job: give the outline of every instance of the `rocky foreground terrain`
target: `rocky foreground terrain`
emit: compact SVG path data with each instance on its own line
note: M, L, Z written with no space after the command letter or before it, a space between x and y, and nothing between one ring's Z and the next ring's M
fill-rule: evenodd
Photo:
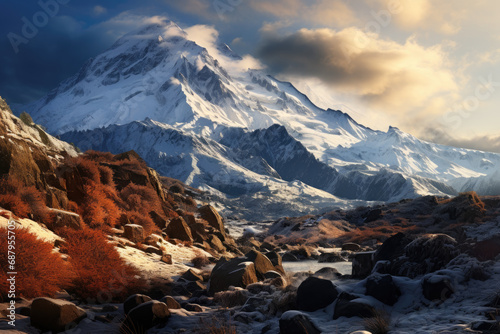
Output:
M116 155L92 151L80 154L76 148L47 134L25 114L20 119L11 114L7 106L0 99L0 221L1 245L0 262L1 330L13 333L281 333L500 333L500 197L478 197L473 191L453 198L425 197L395 203L295 218L283 218L271 223L266 232L258 233L249 226L240 238L234 239L224 220L214 207L199 200L199 192L175 180L161 177L133 151ZM316 271L286 272L287 263L322 262L322 269ZM7 255L9 230L15 232L15 264ZM335 266L352 261L352 274L341 274ZM15 269L15 288L10 280Z

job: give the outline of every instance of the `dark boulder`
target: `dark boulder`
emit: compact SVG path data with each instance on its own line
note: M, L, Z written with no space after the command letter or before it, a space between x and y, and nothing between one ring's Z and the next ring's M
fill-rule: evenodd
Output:
M355 278L364 278L370 275L374 266L374 261L373 257L375 252L372 251L368 252L362 252L354 254L352 264L352 276Z
M280 334L320 334L321 330L314 324L308 316L300 312L296 311L286 311L281 317L279 321Z
M181 305L171 296L164 296L160 301L166 304L169 310L172 309L180 309L181 307Z
M342 251L354 251L356 252L361 250L361 246L359 244L353 243L346 243L341 246Z
M385 241L375 253L374 256L374 262L389 260L390 261L400 257L405 254L405 247L413 240L400 232L390 237Z
M358 297L345 293L341 293L334 307L334 312L333 319L335 320L343 316L348 318L353 317L369 318L373 317L376 313L375 308L370 305L365 303L358 299Z
M130 333L130 332L143 334L149 329L158 325L165 324L170 316L170 312L166 304L158 301L148 301L137 306L130 311L124 321L121 328L121 333Z
M471 251L471 254L479 260L482 261L486 261L495 259L500 253L500 236L496 236L489 239L477 242Z
M423 278L422 283L422 288L424 297L429 300L433 302L440 302L444 301L450 297L454 293L454 289L452 284L449 278L445 276L436 274L432 274Z
M345 262L347 260L343 257L342 257L340 253L333 252L331 253L323 253L319 256L318 261L318 262L323 263Z
M236 258L229 261L221 260L218 262L212 271L209 282L208 289L209 294L213 296L217 292L223 291L227 290L230 286L243 287L243 288L250 284L254 283L258 281L254 263Z
M173 219L172 219L165 229L165 231L167 234L169 238L180 239L178 240L184 241L193 242L193 238L189 227L182 217L177 217Z
M366 282L366 292L365 294L373 297L387 305L394 305L398 300L401 295L401 292L398 286L395 284L391 275L380 275L376 274L369 277Z
M297 290L297 306L299 310L310 311L315 311L325 307L334 302L338 295L338 292L335 285L330 280L326 280L315 277L309 277L301 283Z
M206 220L210 226L214 228L222 234L222 241L226 238L226 234L222 217L220 215L216 210L215 208L209 205L201 206L198 210L200 214L202 219Z
M62 332L74 328L80 321L86 317L86 312L69 301L49 298L37 298L32 301L30 314L31 316L30 320L32 326L43 331L51 331L55 333Z
M124 312L126 314L128 314L130 310L131 310L141 304L153 300L149 296L141 294L135 294L128 297L123 304Z

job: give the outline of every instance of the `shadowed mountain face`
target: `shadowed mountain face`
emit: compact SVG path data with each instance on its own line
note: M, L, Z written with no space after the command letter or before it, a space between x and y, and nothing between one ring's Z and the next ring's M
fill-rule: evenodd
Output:
M241 59L226 46L220 45L217 54L213 54L189 39L186 33L173 22L148 26L123 37L108 50L87 62L77 74L63 82L45 97L25 107L35 121L44 125L52 132L84 149L107 150L116 153L133 149L162 174L175 177L189 184L206 190L226 205L226 213L234 213L244 205L250 210L248 218L254 218L252 211L258 210L263 218L305 213L314 208L318 210L355 205L355 200L370 201L393 201L425 195L454 195L462 191L474 190L481 194L499 194L500 190L497 172L500 161L500 155L496 154L448 147L425 142L392 127L386 132L375 131L361 125L341 111L320 109L289 83L279 81L258 70L242 70Z

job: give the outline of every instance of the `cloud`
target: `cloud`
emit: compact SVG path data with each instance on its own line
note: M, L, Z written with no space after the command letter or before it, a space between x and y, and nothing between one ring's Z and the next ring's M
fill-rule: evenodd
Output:
M264 66L255 58L249 55L244 55L238 60L234 58L231 58L221 52L219 46L219 33L213 26L201 25L196 25L191 27L184 29L187 34L189 39L208 50L209 54L216 58L225 69L236 71L244 71L250 68L255 69L259 69Z
M422 139L441 144L455 147L472 149L491 152L500 153L500 136L486 135L475 136L468 138L458 138L451 135L447 132L439 128L432 127L425 129L422 135Z
M397 3L397 11L394 16L394 20L399 27L408 31L422 30L438 32L447 35L452 35L457 33L461 30L462 24L467 15L465 8L470 7L470 1L458 0L452 2L424 0L397 0L397 2L393 0L380 0L371 3L378 7L389 8Z
M382 39L376 34L367 34L356 28L348 28L340 31L329 29L302 29L286 36L267 36L258 50L258 57L276 73L297 78L317 78L332 87L335 92L357 97L367 105L396 117L410 126L416 121L420 121L440 113L445 105L455 98L459 90L456 76L452 71L446 53L441 45L426 47L419 45L413 38L409 38L404 44Z
M270 14L280 19L297 19L318 25L344 27L355 23L357 20L356 16L350 7L344 1L338 0L311 0L307 1L299 0L279 0L275 1L255 0L249 3L251 7L258 12Z
M100 15L105 14L107 13L107 9L105 7L98 5L96 5L93 9L93 13L95 16L99 16Z

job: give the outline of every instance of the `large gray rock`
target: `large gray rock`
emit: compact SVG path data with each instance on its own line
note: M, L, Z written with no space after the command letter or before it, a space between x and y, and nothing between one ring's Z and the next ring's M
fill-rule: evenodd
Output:
M86 317L86 312L72 303L68 301L42 297L34 299L31 306L31 325L43 331L51 331L55 333L61 332L75 327L80 321Z

